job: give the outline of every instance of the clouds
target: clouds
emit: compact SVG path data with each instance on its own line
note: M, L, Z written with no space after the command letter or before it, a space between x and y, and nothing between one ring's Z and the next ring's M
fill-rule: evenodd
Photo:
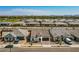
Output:
M44 10L31 9L21 8L16 8L14 9L4 10L0 10L0 15L50 15L52 11Z
M75 15L75 14L79 15L79 8L78 10L76 9L52 9L54 8L50 9L41 9L27 8L14 8L10 9L0 10L0 13L1 17L3 15L10 15L8 16L15 15Z

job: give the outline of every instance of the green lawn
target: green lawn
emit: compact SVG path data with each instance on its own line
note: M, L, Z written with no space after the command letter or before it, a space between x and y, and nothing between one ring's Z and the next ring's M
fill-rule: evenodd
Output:
M11 19L7 20L0 20L0 22L15 22L19 21L14 19Z

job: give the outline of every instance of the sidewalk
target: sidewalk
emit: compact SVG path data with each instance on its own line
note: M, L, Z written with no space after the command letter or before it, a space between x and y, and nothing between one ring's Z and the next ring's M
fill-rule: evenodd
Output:
M46 47L50 48L57 47L70 47L70 45L62 44L64 45L54 44L49 45L51 44L47 45L34 43L33 42L32 46L28 43L26 44L15 44L14 47L23 48L32 47L36 47L36 48L40 47L45 48Z
M79 45L70 45L70 47L79 47Z
M33 42L32 46L28 43L24 44L13 44L14 48L32 48L30 47L35 48L60 48L64 47L62 48L67 47L71 47L69 48L74 47L79 47L79 45L77 44L70 45L64 44L61 45L57 44L53 44L49 45L51 44L47 45L34 43ZM1 43L0 48L4 48L5 46L9 45L7 42L6 44L2 44Z

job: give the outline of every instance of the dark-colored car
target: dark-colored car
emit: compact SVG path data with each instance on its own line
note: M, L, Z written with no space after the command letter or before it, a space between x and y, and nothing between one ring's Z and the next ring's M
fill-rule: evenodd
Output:
M13 45L8 45L6 46L4 47L6 48L13 48Z

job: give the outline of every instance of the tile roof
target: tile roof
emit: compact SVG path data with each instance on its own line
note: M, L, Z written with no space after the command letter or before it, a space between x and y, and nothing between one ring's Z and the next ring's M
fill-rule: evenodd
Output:
M12 34L14 36L27 36L28 35L28 31L27 30L17 29L13 29L13 31L11 32L7 32L7 31L2 33L2 35L3 37L8 34Z
M32 30L31 35L35 37L36 35L40 36L41 35L43 37L50 37L48 30L37 29L33 29L35 30Z

